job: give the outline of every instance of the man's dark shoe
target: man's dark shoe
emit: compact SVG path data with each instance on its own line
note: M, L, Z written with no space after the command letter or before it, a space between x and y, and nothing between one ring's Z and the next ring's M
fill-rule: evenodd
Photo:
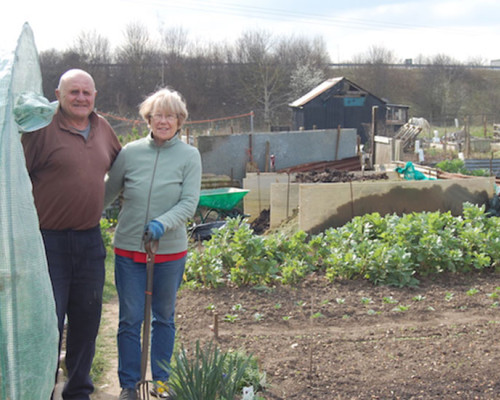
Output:
M119 400L138 400L137 393L136 389L124 388L121 392L119 398Z

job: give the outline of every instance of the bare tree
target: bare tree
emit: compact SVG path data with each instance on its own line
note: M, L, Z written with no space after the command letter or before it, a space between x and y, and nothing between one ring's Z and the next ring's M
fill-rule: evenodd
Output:
M156 44L151 38L148 30L146 26L137 22L132 22L127 25L124 34L125 38L123 43L117 50L115 54L115 58L119 64L119 66L114 73L114 83L113 87L116 97L116 103L121 114L131 114L136 115L138 105L146 95L158 88L162 83L162 58L159 52Z
M365 53L357 54L359 55L354 56L354 63L360 63L371 65L383 65L392 64L397 61L394 51L387 48L383 46L371 45Z
M181 58L181 56L187 55L189 41L188 38L188 31L180 26L160 30L161 36L161 46L162 50L166 53L169 58Z
M109 39L99 34L95 31L83 31L77 36L71 49L73 51L79 54L83 61L90 65L109 63L112 61L112 53Z
M276 54L280 62L295 67L308 64L317 68L324 68L330 61L324 40L318 36L311 39L301 36L292 35L291 37L285 36L280 38L276 45Z
M136 63L144 63L152 53L156 50L156 46L150 38L150 34L146 26L138 22L132 22L126 25L124 33L124 43L117 49L116 58L119 62L128 61L133 61Z
M391 97L392 91L398 84L397 82L398 72L390 67L390 65L396 63L396 58L393 51L382 46L370 46L368 50L364 53L359 54L354 57L355 64L363 64L351 70L350 78L372 93L382 98L387 98Z
M236 43L236 48L235 52L236 60L241 64L240 73L241 94L254 104L253 109L262 113L262 119L265 126L269 127L272 123L272 113L276 105L275 99L277 95L281 93L285 75L285 66L278 63L276 58L273 53L273 40L272 35L264 31L247 31L240 36Z
M446 123L446 119L457 117L461 112L467 97L467 91L466 80L467 72L466 68L457 61L448 56L440 54L425 60L429 66L422 70L415 98L422 114L428 119L436 124L442 124Z
M44 94L50 101L55 100L55 90L58 85L60 76L69 69L74 68L86 68L86 64L82 60L79 54L74 51L70 51L60 52L52 49L40 53L39 57L41 70L43 79L43 88Z
M326 50L326 46L322 38L318 37L311 40L304 37L293 37L283 37L279 42L277 48L277 54L279 62L287 67L288 73L288 90L286 96L287 103L296 99L306 93L324 80L327 76L328 71L326 67L330 60Z
M316 84L323 79L322 72L325 68L329 59L323 41L317 38L312 41L302 37L285 37L277 38L264 31L250 31L244 33L235 44L234 59L239 63L240 81L243 95L252 102L252 109L261 113L264 126L268 127L274 124L290 123L291 114L288 104L300 90L310 90L312 83ZM291 90L292 74L294 75L295 93Z

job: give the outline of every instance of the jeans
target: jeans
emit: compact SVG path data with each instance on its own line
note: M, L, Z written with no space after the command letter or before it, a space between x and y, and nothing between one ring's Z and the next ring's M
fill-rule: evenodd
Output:
M144 317L146 278L146 263L135 263L131 258L115 255L115 278L119 301L119 324L117 337L119 362L118 369L119 380L121 388L135 388L136 383L141 380L141 327ZM186 259L186 256L178 260L154 264L154 272L152 302L151 337L151 352L150 361L153 380L168 381L169 372L158 364L169 363L173 352L175 337L175 304L178 289L182 281Z
M41 230L47 256L49 272L53 289L58 320L59 337L59 349L61 351L65 320L67 316L66 351L65 361L68 377L63 390L63 399L88 400L94 389L93 384L89 375L95 352L95 343L99 328L102 306L102 296L105 277L105 260L106 252L101 235L100 226L84 231L67 230L63 231Z

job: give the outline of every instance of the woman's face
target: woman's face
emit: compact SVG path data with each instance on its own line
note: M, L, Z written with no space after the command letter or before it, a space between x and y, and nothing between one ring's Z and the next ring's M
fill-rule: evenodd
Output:
M174 136L178 129L178 118L176 114L171 113L167 113L157 110L154 111L150 118L150 125L153 135L155 142L160 145L169 140Z

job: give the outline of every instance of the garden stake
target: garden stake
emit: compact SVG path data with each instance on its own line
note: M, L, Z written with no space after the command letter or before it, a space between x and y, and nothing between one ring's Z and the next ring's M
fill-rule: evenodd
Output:
M154 241L145 241L144 245L147 255L146 271L147 275L145 295L145 302L143 328L142 339L141 362L141 380L136 384L136 388L140 400L150 400L148 382L146 379L146 373L148 361L149 342L150 336L151 315L151 311L153 288L153 276L155 259L155 255L158 248L158 240Z
M214 336L215 340L218 340L218 314L216 313L214 313L214 325L213 323L214 329Z

